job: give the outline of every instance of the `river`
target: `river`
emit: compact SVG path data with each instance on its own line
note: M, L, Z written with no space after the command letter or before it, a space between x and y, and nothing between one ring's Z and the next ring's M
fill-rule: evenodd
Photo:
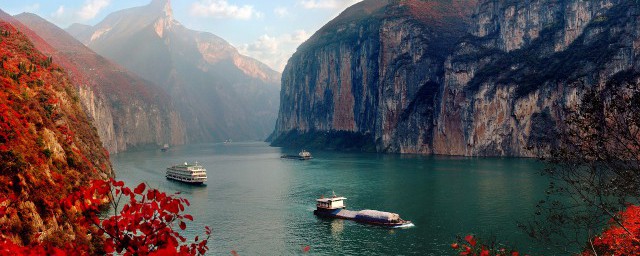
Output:
M311 255L453 255L450 245L458 235L473 233L486 238L494 237L499 241L513 245L523 252L553 254L553 250L531 240L517 228L516 222L530 217L536 204L543 196L548 183L540 174L542 164L533 159L511 158L476 158L313 151L314 159L307 161L280 159L281 154L298 154L292 150L270 147L265 143L234 143L227 144L204 144L172 147L167 153L156 150L142 150L113 154L112 161L118 178L132 187L141 182L170 193L179 192L193 204L186 211L195 218L184 233L188 238L203 233L205 224L214 230L209 243L210 255L230 255L231 249L242 255L293 255L302 253L302 247L309 245ZM322 219L313 215L316 200L320 195L329 196L332 192L345 197L348 210L373 209L398 213L404 219L413 221L416 226L408 229L389 229L342 220ZM208 178L207 186L191 186L167 180L164 176L166 167L185 162L199 161L207 170Z

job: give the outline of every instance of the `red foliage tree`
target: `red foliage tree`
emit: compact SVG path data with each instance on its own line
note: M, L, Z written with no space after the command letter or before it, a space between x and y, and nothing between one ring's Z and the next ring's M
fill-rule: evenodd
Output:
M208 250L207 243L211 230L206 226L206 238L201 239L197 236L192 244L185 244L186 239L176 231L178 227L182 230L186 229L186 220L193 221L193 216L182 213L189 204L189 200L169 195L156 189L147 189L144 183L139 184L133 191L124 185L123 181L106 181L96 180L87 190L81 191L70 198L66 203L72 206L83 208L84 219L97 228L97 235L106 235L104 247L106 253L115 253L126 255L146 255L151 253L168 252L175 255L202 255ZM105 200L109 202L111 207L114 211L114 215L102 220L98 219L99 207ZM129 202L120 209L120 203L123 198Z
M456 243L451 244L452 249L456 250L460 255L477 256L518 256L520 255L518 251L511 249L509 249L503 246L499 246L494 243L489 244L485 244L480 242L472 235L468 235L463 239L459 237Z
M110 255L116 254L121 255L202 255L208 250L207 243L211 233L210 227L205 227L206 238L202 239L196 236L193 243L187 244L186 239L178 233L177 229L186 230L186 220L193 221L193 216L184 213L185 207L190 205L189 200L166 194L156 189L148 189L144 183L139 184L133 191L122 182L111 179L107 181L99 180L92 181L91 185L70 195L62 203L67 210L65 217L71 219L87 230L91 234L100 237L104 237L102 248L105 254ZM55 255L78 254L87 255L91 253L89 245L76 241L70 241L62 248L47 243L24 246L17 245L9 240L0 236L0 255ZM114 210L113 215L103 219L98 218L100 213L106 202ZM0 200L0 205L4 205L9 200ZM0 213L6 211L6 206L1 206ZM123 199L128 202L120 208Z
M586 247L582 255L640 255L640 206L634 205L629 205L627 209L619 214L622 225L618 224L618 221L610 220L610 226L599 236L594 238Z

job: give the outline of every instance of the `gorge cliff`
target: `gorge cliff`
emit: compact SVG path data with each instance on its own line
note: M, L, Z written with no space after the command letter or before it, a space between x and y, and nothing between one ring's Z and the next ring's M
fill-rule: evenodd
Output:
M566 108L578 104L583 89L615 86L622 80L638 83L639 28L638 23L639 5L626 1L563 1L551 0L529 1L420 1L416 0L398 1L366 0L351 7L321 29L298 49L283 72L280 109L273 137L273 145L294 146L311 143L323 147L342 147L334 144L343 136L359 138L356 149L384 152L484 156L534 156L549 149L554 143L558 125L562 123Z
M97 54L63 30L34 14L23 13L13 17L19 22L35 33L27 34L38 49L54 59L66 70L71 73L70 78L77 87L79 92L79 97L84 109L91 118L105 147L112 153L120 152L132 147L146 145L162 145L166 143L173 145L184 144L186 140L184 123L175 109L168 95L150 82L141 78L122 67ZM39 41L34 37L43 38Z
M158 88L168 93L180 116L185 122L186 140L193 143L219 141L230 139L238 141L245 140L264 140L272 130L277 116L279 84L280 74L256 60L240 54L237 49L223 39L210 33L191 30L184 26L174 18L170 0L153 0L148 5L121 10L110 14L103 20L94 26L74 25L67 29L73 36L99 54L121 65L141 77L152 82Z
M80 225L69 220L63 213L64 207L61 201L67 196L95 179L106 179L113 176L108 152L103 148L95 128L81 106L77 92L67 74L50 57L39 52L25 34L30 31L21 32L11 24L0 20L0 204L0 228L3 238L20 245L27 245L40 242L63 246L65 242L75 239L80 242L90 243L93 238L87 235Z

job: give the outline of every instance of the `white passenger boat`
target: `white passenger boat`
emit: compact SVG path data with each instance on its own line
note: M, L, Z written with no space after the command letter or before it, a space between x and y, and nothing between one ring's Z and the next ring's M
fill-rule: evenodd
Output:
M204 167L197 162L193 164L189 164L186 162L181 165L177 165L170 167L166 169L166 178L169 179L183 182L191 184L202 184L207 181L206 169L202 168Z

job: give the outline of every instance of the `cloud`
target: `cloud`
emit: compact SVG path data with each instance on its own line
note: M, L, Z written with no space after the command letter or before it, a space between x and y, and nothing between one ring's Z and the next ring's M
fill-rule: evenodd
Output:
M259 18L263 17L263 13L256 11L252 5L245 5L241 6L230 4L225 0L200 0L192 5L191 10L191 14L198 16L220 18L228 18L244 20L248 20L254 18Z
M95 18L99 12L110 4L110 0L87 0L80 10L79 10L77 14L79 15L82 20L89 20Z
M63 5L61 5L53 12L49 14L50 18L49 20L55 24L60 27L64 27L71 23L76 22L78 19L78 15L76 15L72 9L71 12L68 8Z
M257 59L269 66L277 71L282 72L288 60L295 51L298 46L309 38L310 36L305 30L298 30L292 33L283 34L278 36L271 36L267 34L262 35L255 41L249 44L245 44L238 47L239 51L243 54Z
M65 9L63 5L62 5L60 6L59 6L57 10L50 15L54 18L61 18L63 17L65 13Z
M307 9L338 9L347 7L359 2L363 0L302 0L297 3L300 5L304 8Z
M276 7L274 10L274 12L277 16L282 17L288 16L289 14L288 9L285 7Z

